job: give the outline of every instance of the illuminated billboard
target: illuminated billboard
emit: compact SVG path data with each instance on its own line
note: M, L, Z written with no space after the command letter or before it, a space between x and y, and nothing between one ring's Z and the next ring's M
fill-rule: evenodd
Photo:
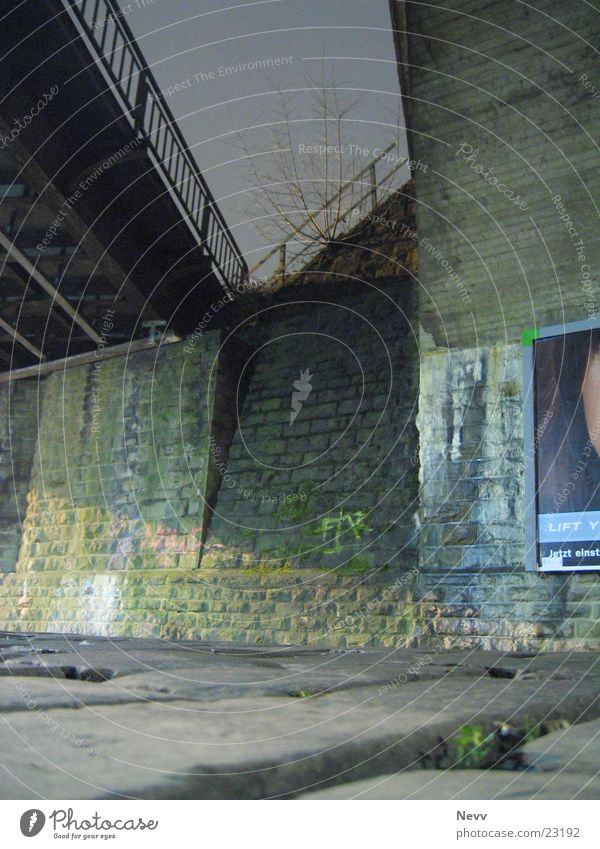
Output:
M525 410L525 447L526 547L528 568L551 572L600 571L600 324L590 321L547 328L527 334L524 338Z

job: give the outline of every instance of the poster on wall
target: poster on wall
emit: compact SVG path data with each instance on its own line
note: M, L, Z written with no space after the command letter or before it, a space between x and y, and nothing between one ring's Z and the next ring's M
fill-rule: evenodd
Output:
M535 536L531 550L536 568L542 571L600 571L600 326L579 323L539 331L531 342L529 381L526 391L533 412L526 433L529 481L526 492L529 507L527 520L529 524L534 520Z

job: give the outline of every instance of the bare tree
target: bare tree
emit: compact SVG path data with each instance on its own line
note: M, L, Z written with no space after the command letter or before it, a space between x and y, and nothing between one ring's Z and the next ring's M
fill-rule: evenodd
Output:
M276 114L268 124L267 143L261 151L256 149L254 130L238 133L238 143L245 157L247 181L251 189L244 211L253 222L260 235L270 245L285 240L295 244L306 258L333 241L338 240L349 227L349 212L358 205L360 198L372 196L368 164L371 158L367 149L357 142L363 120L356 115L361 98L332 79L327 82L323 71L319 81L308 77L306 88L292 90L279 90ZM381 149L394 142L399 131L396 120L391 120L389 126L381 128Z

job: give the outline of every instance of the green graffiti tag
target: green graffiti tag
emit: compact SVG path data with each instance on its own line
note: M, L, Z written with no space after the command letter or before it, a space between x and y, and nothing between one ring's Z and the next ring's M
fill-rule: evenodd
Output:
M349 513L340 510L338 516L321 519L321 533L324 543L329 543L330 547L323 549L324 553L337 553L354 547L360 541L363 536L371 530L366 520L366 513L361 510ZM342 536L351 541L342 545Z

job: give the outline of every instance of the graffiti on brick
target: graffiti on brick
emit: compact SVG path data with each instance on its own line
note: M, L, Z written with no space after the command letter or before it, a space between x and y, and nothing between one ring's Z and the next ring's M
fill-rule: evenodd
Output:
M180 554L192 551L197 551L202 548L201 535L202 529L198 527L192 529L188 532L181 533L175 528L158 527L154 534L148 534L143 540L142 547L146 547L158 553Z
M352 548L371 530L366 520L366 513L362 510L351 512L340 511L337 517L329 517L322 519L320 529L323 542L329 544L327 548L323 549L324 553L338 553Z

